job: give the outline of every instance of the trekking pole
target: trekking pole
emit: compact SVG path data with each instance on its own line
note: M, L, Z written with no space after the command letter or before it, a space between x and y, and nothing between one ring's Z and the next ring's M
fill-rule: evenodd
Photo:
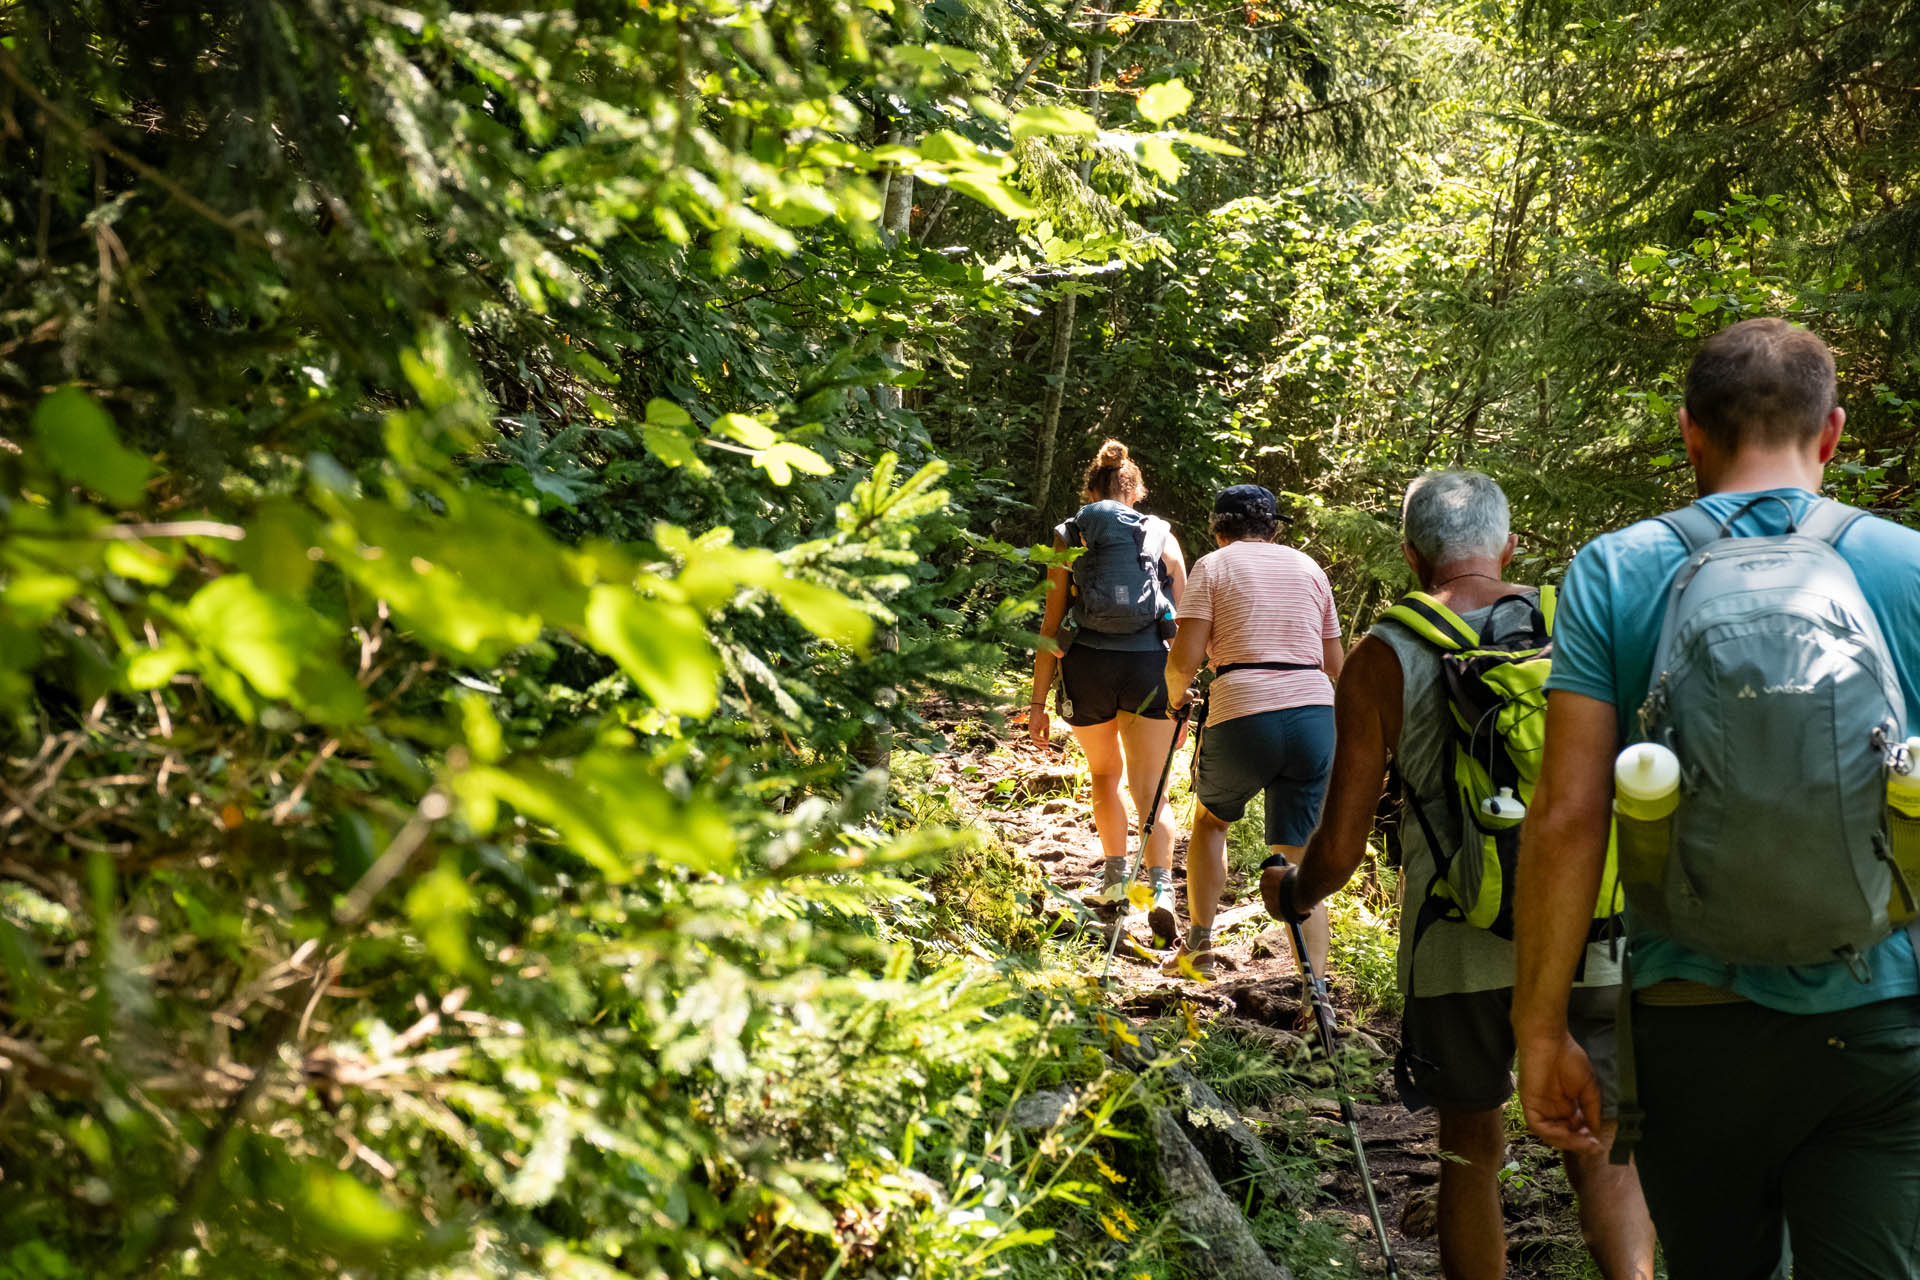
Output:
M1330 994L1323 978L1314 972L1300 924L1289 920L1288 925L1294 950L1313 1009L1319 1038L1332 1070L1343 1122L1348 1129L1373 1227L1382 1252L1388 1280L1399 1280L1397 1264L1380 1210L1351 1099L1343 1084L1336 1055L1334 1014Z
M1127 895L1139 873L1165 792L1173 761L1181 741L1181 728L1188 720L1193 705L1190 700L1175 713L1175 729L1156 787L1151 805L1142 822L1140 843L1131 862L1122 887L1122 911L1111 927L1100 978L1103 985L1108 975L1119 937L1124 930L1124 908L1131 904Z

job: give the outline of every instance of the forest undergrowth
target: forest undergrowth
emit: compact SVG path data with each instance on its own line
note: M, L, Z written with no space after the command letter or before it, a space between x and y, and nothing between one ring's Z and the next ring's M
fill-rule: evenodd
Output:
M1438 1275L1432 1195L1439 1164L1430 1115L1411 1116L1398 1103L1389 1066L1397 1040L1394 944L1397 885L1392 869L1375 864L1335 901L1332 981L1342 1034L1338 1084L1304 1021L1299 983L1280 927L1257 906L1259 804L1229 835L1230 877L1216 939L1225 963L1216 982L1161 976L1162 960L1137 917L1107 962L1105 931L1076 904L1098 875L1099 849L1085 798L1085 768L1062 730L1049 751L1034 750L987 705L945 707L930 717L948 736L944 750L896 753L894 791L903 822L965 830L970 838L932 877L934 943L1013 970L1028 998L1070 999L1109 1061L1131 1059L1131 1039L1159 1051L1140 1104L1168 1107L1198 1136L1235 1120L1259 1137L1266 1163L1252 1168L1225 1143L1210 1162L1262 1248L1299 1278L1376 1273L1381 1268L1334 1092L1345 1086L1358 1101L1362 1132L1403 1275ZM1056 1203L1035 1218L1056 1235L1008 1257L1009 1274L1198 1277L1217 1274L1201 1242L1183 1238L1170 1202L1177 1191L1156 1159L1149 1127L1136 1119L1125 1136L1096 1144L1099 1171L1088 1204ZM1510 1160L1501 1177L1514 1277L1569 1278L1595 1274L1581 1244L1569 1189L1555 1155L1527 1136L1516 1110L1509 1116ZM1191 820L1190 749L1182 748L1172 771L1170 799L1181 829ZM1013 1113L1044 1112L1052 1093L1077 1086L1068 1066L1032 1094L1009 1101ZM1196 1106L1177 1081L1183 1072L1199 1078L1218 1098Z

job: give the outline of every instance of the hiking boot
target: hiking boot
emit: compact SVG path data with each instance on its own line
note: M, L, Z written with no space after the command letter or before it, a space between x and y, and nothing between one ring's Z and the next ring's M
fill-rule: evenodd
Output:
M1124 864L1118 869L1103 865L1101 884L1098 888L1082 895L1081 902L1093 911L1104 914L1120 915L1127 913L1128 903L1125 869Z
M1161 973L1171 977L1191 977L1189 970L1198 974L1201 981L1213 981L1216 971L1216 953L1211 949L1200 952L1191 952L1184 941L1174 957L1161 966Z
M1179 938L1173 891L1170 881L1153 886L1153 897L1148 913L1148 921L1156 947L1172 946Z

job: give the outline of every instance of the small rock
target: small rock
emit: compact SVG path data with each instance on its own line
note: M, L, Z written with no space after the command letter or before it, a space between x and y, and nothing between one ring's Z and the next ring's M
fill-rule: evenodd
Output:
M1348 1038L1377 1058L1390 1057L1379 1041L1368 1032L1357 1027L1342 1028Z
M1066 850L1059 848L1037 850L1031 855L1034 860L1044 862L1057 862L1063 860L1066 855Z
M1076 788L1078 781L1075 771L1069 767L1057 767L1024 775L1015 779L1011 794L1018 799L1031 800L1063 792L1071 793Z
M1044 1131L1054 1128L1074 1107L1077 1097L1071 1089L1056 1089L1042 1091L1027 1095L1015 1103L1010 1118L1013 1127L1024 1132Z
M1288 939L1288 931L1284 925L1266 930L1254 938L1250 945L1250 958L1254 960L1287 957L1291 955L1290 943Z
M1436 1186L1417 1190L1409 1196L1403 1212L1399 1228L1401 1234L1411 1239L1422 1239L1431 1237L1436 1234L1438 1225L1437 1190Z
M1242 1021L1233 1028L1238 1036L1259 1044L1283 1060L1290 1060L1306 1046L1307 1042L1300 1034L1279 1027Z
M1045 815L1059 814L1066 812L1071 808L1072 802L1068 800L1056 798L1045 802L1041 807L1041 813Z

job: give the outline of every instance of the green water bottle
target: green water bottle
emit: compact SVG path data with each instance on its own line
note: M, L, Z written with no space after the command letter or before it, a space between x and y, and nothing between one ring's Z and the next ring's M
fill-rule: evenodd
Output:
M1889 902L1889 919L1896 923L1905 923L1916 915L1916 897L1920 895L1920 737L1910 737L1896 755L1893 767L1889 769L1887 786L1888 834L1895 880Z
M1672 817L1679 803L1680 767L1675 753L1659 743L1645 742L1629 746L1616 758L1614 807L1620 880L1630 886L1657 887L1663 883L1670 842Z

